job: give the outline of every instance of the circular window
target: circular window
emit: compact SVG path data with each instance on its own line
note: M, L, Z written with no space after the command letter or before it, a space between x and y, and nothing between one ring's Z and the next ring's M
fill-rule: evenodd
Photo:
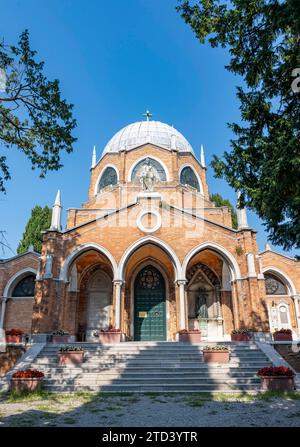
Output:
M161 216L158 211L149 210L145 210L140 213L140 214L137 220L137 225L140 230L147 233L151 233L156 231L160 228L161 224Z

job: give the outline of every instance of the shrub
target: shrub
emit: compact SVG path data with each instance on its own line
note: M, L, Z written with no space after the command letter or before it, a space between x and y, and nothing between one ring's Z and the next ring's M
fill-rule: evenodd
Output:
M68 345L60 347L59 351L61 352L80 351L80 352L85 350L84 349L82 346L74 346Z
M19 336L23 335L23 331L20 329L18 328L14 328L12 329L4 331L6 332L6 335L13 336Z
M120 332L120 329L113 327L115 326L109 325L108 327L100 329L100 332L112 332L117 333L115 332Z
M183 329L179 331L179 334L194 333L200 333L200 330L198 329Z
M288 334L290 334L291 336L292 332L290 329L286 329L282 328L282 329L277 330L276 329L275 334L277 333Z
M59 336L70 335L68 334L70 333L65 331L61 329L56 331L55 331L51 334L55 336Z
M250 335L250 333L249 329L243 328L240 329L232 330L231 334L234 335L241 334L246 335Z
M229 351L229 348L227 346L223 345L216 345L212 346L208 345L203 348L203 351L217 351L224 352Z
M280 367L266 367L259 369L259 371L257 373L258 376L266 377L267 376L282 376L293 377L294 375L294 373L290 368L282 366L278 366Z
M12 375L12 378L21 378L19 379L28 378L42 378L44 377L44 373L40 371L36 370L28 369L26 370L20 370L16 372Z

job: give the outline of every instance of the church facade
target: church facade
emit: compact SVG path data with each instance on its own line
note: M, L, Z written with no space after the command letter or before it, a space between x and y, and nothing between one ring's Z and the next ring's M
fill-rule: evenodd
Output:
M245 209L238 209L238 229L233 229L230 208L216 206L209 198L203 147L199 161L185 137L172 126L153 120L148 120L130 124L115 134L103 150L102 157L98 161L94 149L90 174L90 183L87 200L81 208L67 209L67 224L65 230L61 228L61 198L58 192L53 208L51 228L43 234L42 254L31 252L0 261L0 293L1 299L0 328L10 329L17 327L39 339L44 339L55 330L62 329L80 340L97 341L96 332L109 326L122 330L123 341L177 341L179 330L200 328L204 340L228 340L233 329L244 328L260 332L270 332L282 328L291 328L294 339L298 339L300 332L300 264L296 259L271 251L268 245L262 253L258 252L255 230L249 227Z

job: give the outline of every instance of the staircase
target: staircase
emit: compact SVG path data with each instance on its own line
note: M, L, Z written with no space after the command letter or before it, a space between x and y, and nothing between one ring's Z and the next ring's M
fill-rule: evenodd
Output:
M122 392L242 392L258 391L261 380L256 376L257 369L272 364L255 343L222 343L229 346L231 351L230 364L204 364L201 349L205 344L191 345L187 343L165 342L127 342L113 345L102 345L94 343L77 343L85 348L85 357L83 365L73 366L60 366L57 362L57 352L60 345L48 343L31 364L31 368L37 368L45 373L44 388L51 392L97 391Z

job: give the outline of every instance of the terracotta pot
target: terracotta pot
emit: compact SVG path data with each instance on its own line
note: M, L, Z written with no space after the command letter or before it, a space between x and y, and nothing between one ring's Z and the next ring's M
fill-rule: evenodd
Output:
M68 364L79 364L83 363L84 356L84 352L82 351L67 351L63 352L59 352L58 355L58 360L59 364L65 365Z
M292 377L286 376L263 376L265 377L260 376L261 380L261 390L266 391L287 391L294 390L295 388L294 379L293 375Z
M52 335L52 342L55 343L72 343L72 336L68 335Z
M245 342L250 341L250 336L246 334L231 334L231 340L234 341L238 341Z
M203 350L203 352L204 362L211 363L228 363L229 361L229 351L213 351Z
M189 332L185 333L179 333L179 341L181 342L196 343L200 343L201 341L201 333Z
M11 381L11 390L14 391L35 391L40 389L42 385L43 378L12 378Z
M120 343L121 341L121 332L100 332L99 335L99 339L100 343L104 344L111 343Z
M275 341L292 341L292 334L282 333L278 332L277 334L276 331L273 335L274 342Z
M22 335L6 335L6 343L21 343L22 341Z

